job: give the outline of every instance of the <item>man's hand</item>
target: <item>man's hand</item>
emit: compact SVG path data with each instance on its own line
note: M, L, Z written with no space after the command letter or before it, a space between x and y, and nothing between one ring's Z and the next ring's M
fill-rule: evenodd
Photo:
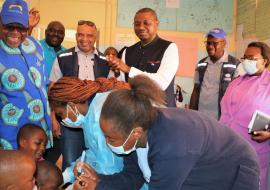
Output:
M129 73L130 69L131 68L127 65L120 59L114 56L106 56L106 58L109 64L109 66L111 66L113 70L119 70L125 73Z
M32 8L29 12L29 27L28 34L31 35L33 28L37 26L40 20L40 14L38 10L34 8Z

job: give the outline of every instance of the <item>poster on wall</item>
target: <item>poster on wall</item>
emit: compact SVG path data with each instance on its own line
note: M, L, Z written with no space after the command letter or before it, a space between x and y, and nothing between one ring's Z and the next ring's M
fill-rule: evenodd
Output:
M220 27L224 29L227 33L232 33L232 25L234 5L234 0L202 0L204 1L196 0L168 0L164 1L156 0L147 0L149 1L141 0L118 0L117 15L117 23L118 27L133 28L133 19L135 14L138 10L142 8L147 7L151 8L155 10L158 16L160 24L159 28L163 30L169 30L185 32L207 32L210 28Z

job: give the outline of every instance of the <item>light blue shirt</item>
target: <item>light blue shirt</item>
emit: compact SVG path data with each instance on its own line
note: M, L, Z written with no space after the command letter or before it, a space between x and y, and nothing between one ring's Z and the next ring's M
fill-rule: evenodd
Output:
M84 135L86 150L85 162L91 165L91 166L97 173L106 175L113 174L122 170L123 166L123 158L113 153L106 144L106 140L103 134L99 124L99 120L102 106L107 97L110 92L103 93L97 93L90 105L87 113L85 117L85 121L82 126L83 126ZM63 174L64 179L64 183L69 182L73 182L75 179L73 172L73 169L77 161L80 161L79 157L76 162L73 162L70 167L65 170Z
M148 156L149 146L147 142L146 148L137 148L136 151L138 159L138 164L140 168L141 172L142 171L144 178L148 183L150 182L151 172L148 162Z
M116 173L122 171L123 167L123 158L113 153L107 145L105 137L100 127L99 122L102 107L106 99L110 92L106 92L104 93L97 93L90 105L87 113L85 117L85 121L82 126L83 127L86 150L85 162L91 165L91 166L97 173L102 174L108 175ZM75 177L73 173L73 169L77 161L80 161L79 157L76 162L73 162L70 167L67 168L63 173L64 183L71 182L75 182ZM143 152L142 163L145 163L145 160L147 160L148 150L148 145L146 150L144 147L142 151ZM147 190L149 186L145 183L143 187L139 190ZM137 154L141 155L137 150ZM147 174L143 176L148 176ZM144 171L143 169L140 170Z
M67 49L62 46L61 45L61 49L57 52L55 52L54 48L50 46L47 44L45 39L41 40L40 42L44 52L45 64L45 68L47 76L47 78L49 78L51 70L52 70L52 66L54 62L54 61L59 53L60 53Z

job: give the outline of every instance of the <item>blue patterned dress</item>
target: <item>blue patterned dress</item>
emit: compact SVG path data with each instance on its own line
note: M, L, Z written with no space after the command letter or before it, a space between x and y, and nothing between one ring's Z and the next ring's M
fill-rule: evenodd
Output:
M16 137L20 127L27 123L33 123L43 128L47 135L49 140L47 146L51 147L52 140L51 123L50 112L47 95L46 88L48 81L44 71L44 60L42 48L34 38L29 37L17 48L10 48L0 39L0 115L0 142L4 149L17 149Z

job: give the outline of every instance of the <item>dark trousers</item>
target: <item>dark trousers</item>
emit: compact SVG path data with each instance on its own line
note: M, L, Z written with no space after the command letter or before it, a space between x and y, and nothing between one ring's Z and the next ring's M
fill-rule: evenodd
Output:
M62 167L62 171L64 171L66 167L70 166L71 163L81 156L82 152L85 148L84 136L83 131L82 129L69 128L62 125L61 126L61 137L60 144L61 150L63 157Z
M49 149L47 149L44 155L44 159L50 162L55 164L60 156L61 154L60 139L53 137L53 147Z

